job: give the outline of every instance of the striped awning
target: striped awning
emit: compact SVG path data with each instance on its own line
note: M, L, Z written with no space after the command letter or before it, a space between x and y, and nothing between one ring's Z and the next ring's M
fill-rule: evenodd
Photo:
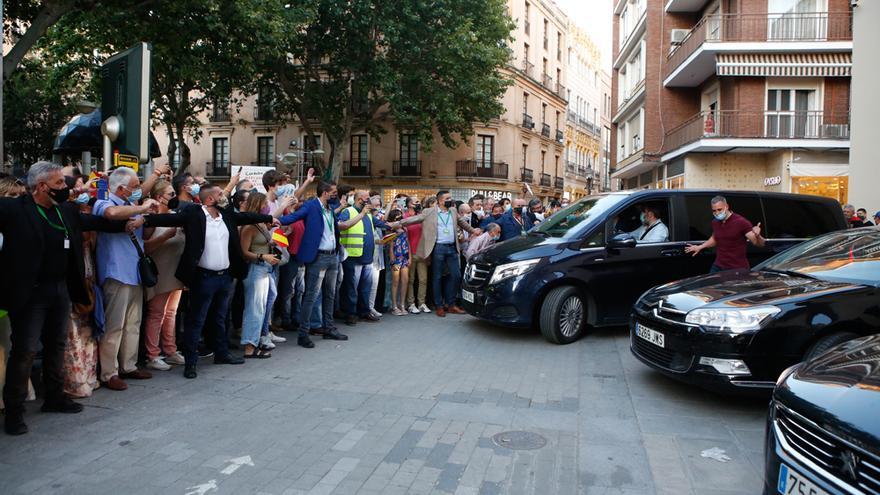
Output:
M832 53L814 54L810 53L788 54L727 54L719 53L716 60L716 68L718 76L765 76L802 77L850 77L852 64L851 53Z

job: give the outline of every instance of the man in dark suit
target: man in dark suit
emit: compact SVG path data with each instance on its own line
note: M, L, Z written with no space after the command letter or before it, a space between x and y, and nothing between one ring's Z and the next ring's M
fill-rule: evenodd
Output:
M66 397L63 392L62 365L71 301L82 304L91 304L86 284L83 250L83 231L96 230L111 232L122 232L126 222L114 222L90 215L80 214L68 200L69 192L60 166L47 162L37 162L30 167L27 178L29 194L16 198L0 198L0 230L5 240L0 256L0 300L10 316L12 345L3 392L5 407L5 432L11 435L20 435L28 431L23 419L27 385L35 355L42 341L43 355L43 380L45 387L45 400L41 410L45 412L79 413L83 406Z
M236 212L231 208L223 209L218 206L224 191L212 183L201 186L199 193L200 205L189 205L175 214L145 216L145 226L183 227L186 235L185 246L175 276L189 288L189 306L184 324L185 339L184 348L185 366L184 377L197 378L198 345L205 322L210 321L215 327L214 364L243 364L244 360L229 353L226 326L226 317L234 279L241 279L246 275L247 267L242 253L238 227L244 225L274 222L273 216L244 212Z
M345 221L338 221L335 213L330 206L337 199L337 188L334 182L320 182L317 187L317 197L306 202L296 211L280 218L281 225L288 225L304 219L306 229L296 259L305 266L305 290L301 310L302 316L299 329L298 344L306 348L313 348L314 344L308 336L310 317L318 297L323 293L322 305L323 339L348 340L347 336L339 332L334 325L333 314L340 252L339 231L348 229L357 224L368 214L372 214L373 208L371 204L365 204L361 212Z

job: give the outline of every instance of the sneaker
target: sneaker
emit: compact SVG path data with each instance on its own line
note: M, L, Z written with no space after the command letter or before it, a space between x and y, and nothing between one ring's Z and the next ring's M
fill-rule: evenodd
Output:
M156 358L151 360L147 364L147 368L160 371L166 371L171 369L171 366L165 362L162 358Z
M371 309L370 312L371 315L375 317L380 318L384 315L383 314L374 309Z
M261 347L270 350L275 348L276 346L275 345L268 336L265 336L260 338L260 343Z
M393 315L398 316L403 316L408 315L408 312L404 310L401 308L394 308L394 310L392 312Z
M287 341L287 339L283 337L280 337L276 335L272 332L270 331L269 335L269 339L274 343L283 343Z
M422 304L418 309L423 313L431 313L431 311L427 306L426 304Z
M422 312L420 310L415 304L411 304L407 310L409 313L414 314L418 314Z
M165 363L173 365L185 365L185 359L183 355L178 351L164 358Z

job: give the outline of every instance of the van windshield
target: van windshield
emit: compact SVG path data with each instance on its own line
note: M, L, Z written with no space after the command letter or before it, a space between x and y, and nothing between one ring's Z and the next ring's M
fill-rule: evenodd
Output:
M628 196L619 194L611 194L600 196L592 196L582 199L566 208L561 210L533 229L533 231L540 232L553 237L571 237L576 235L588 224L591 219L598 217L624 200Z

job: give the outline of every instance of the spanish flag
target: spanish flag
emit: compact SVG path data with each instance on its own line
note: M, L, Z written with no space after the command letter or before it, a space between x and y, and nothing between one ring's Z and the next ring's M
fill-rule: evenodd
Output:
M288 248L289 244L288 238L282 233L277 229L273 231L272 240L279 246L283 248Z

